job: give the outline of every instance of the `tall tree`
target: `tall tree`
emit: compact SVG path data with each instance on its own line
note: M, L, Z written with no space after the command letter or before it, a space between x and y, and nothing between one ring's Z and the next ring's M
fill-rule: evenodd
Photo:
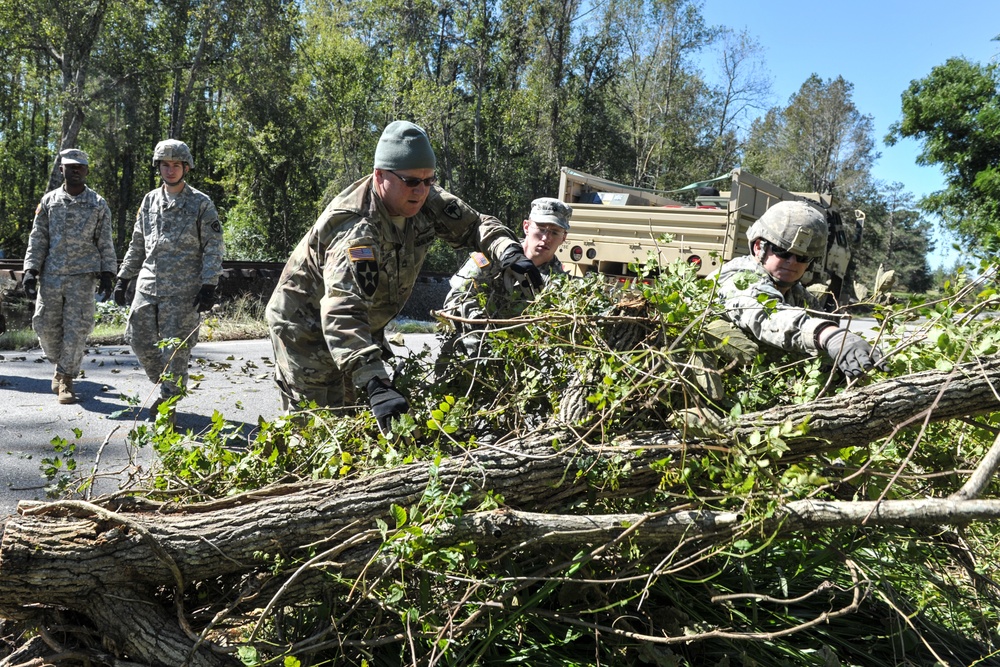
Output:
M717 65L722 82L713 88L712 104L714 120L709 137L714 155L714 163L711 173L718 174L734 167L754 115L764 109L771 92L771 82L763 63L763 56L760 44L745 31L738 32L725 28L720 35Z
M948 228L955 232L967 247L989 255L1000 248L1000 67L995 63L983 65L961 58L953 58L934 68L926 78L913 81L902 96L902 120L891 126L886 142L891 145L902 138L914 138L923 143L917 164L940 166L944 174L947 187L922 199L920 203L924 209L940 215Z
M875 150L872 117L859 112L852 99L853 85L840 77L825 81L813 73L790 99L787 107L770 109L764 117L753 123L743 165L754 173L779 183L787 189L834 193L843 198L867 182L872 165L879 155Z
M75 146L81 129L89 102L88 79L90 72L91 54L102 32L105 17L114 0L82 0L69 7L57 0L32 0L17 4L14 16L7 13L14 7L8 6L4 11L3 23L23 48L46 53L59 72L60 82L61 129L58 144L59 149ZM53 189L60 184L58 165L53 161L47 189Z

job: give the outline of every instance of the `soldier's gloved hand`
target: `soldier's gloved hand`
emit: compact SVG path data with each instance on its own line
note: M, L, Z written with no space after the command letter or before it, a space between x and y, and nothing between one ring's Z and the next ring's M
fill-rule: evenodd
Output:
M102 301L107 301L112 297L113 288L114 274L110 272L102 272L100 275L100 279L98 291L102 298Z
M33 300L37 297L38 271L31 269L24 273L22 281L23 290L28 298Z
M823 331L823 346L826 353L835 363L840 371L849 378L858 378L874 367L884 368L883 354L877 347L873 347L861 336L841 328L836 328L829 332Z
M510 245L497 260L502 269L509 269L521 276L527 277L535 290L539 289L543 286L544 281L541 273L531 260L526 257L520 245Z
M216 287L213 285L203 284L194 300L193 306L194 305L199 313L210 311L215 303L215 293Z
M386 436L391 430L391 423L392 419L407 413L409 408L407 400L393 387L380 378L374 377L369 380L366 389L371 409L376 419L379 429Z
M120 278L116 282L113 292L113 299L118 306L124 307L127 305L126 296L130 280L126 279Z

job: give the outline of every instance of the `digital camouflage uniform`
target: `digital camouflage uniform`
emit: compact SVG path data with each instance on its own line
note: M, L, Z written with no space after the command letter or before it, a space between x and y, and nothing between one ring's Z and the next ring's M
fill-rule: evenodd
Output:
M114 273L117 267L117 259L113 243L110 209L103 198L87 186L77 197L60 187L45 194L37 207L24 261L24 271L36 271L39 276L39 286L32 326L38 337L45 356L56 365L56 373L72 378L79 373L87 338L94 328L95 294L100 272Z
M504 270L480 252L474 252L461 268L450 280L450 290L445 298L442 312L465 319L476 319L503 318L516 316L535 295L529 283L509 269ZM477 333L478 327L461 322L455 322L456 331L454 336L443 344L442 354L446 355L454 351L460 341L467 354L471 356L478 354L481 338ZM561 262L554 256L549 262L538 267L547 284L553 274L565 274Z
M118 275L119 279L136 280L134 297L128 314L126 337L151 382L158 383L162 374L168 373L171 379L160 384L160 396L164 399L179 394L188 381L187 369L192 349L197 342L200 317L194 302L202 285L217 285L221 274L224 249L223 232L215 206L207 195L185 183L183 190L175 196L169 195L163 186L146 194L138 211L131 240ZM184 345L157 347L160 340L175 338L185 341Z
M755 340L786 351L816 355L821 351L816 344L816 329L828 326L831 320L823 313L819 301L799 283L792 284L786 295L782 294L759 261L749 255L735 258L725 263L720 269L718 279L718 290L725 307L725 317ZM761 295L774 302L776 308L772 309L757 299Z
M454 247L471 247L496 257L512 245L519 245L512 232L495 218L479 214L459 199L435 185L420 211L398 228L375 192L372 174L350 185L331 202L291 254L265 312L275 353L276 378L287 409L306 399L325 407L340 407L356 388L364 388L371 378L390 378L384 360L391 356L384 339L384 327L400 312L412 291L429 246L438 236Z

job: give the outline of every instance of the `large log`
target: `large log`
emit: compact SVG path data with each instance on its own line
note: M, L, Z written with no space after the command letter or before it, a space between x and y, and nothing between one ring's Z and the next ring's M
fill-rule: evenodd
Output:
M572 431L541 432L517 439L484 443L466 456L454 457L437 465L418 463L361 478L277 486L210 503L174 506L138 500L117 500L99 505L74 501L22 505L4 527L0 548L0 616L12 619L37 618L40 608L70 609L84 616L127 657L152 665L222 665L239 663L200 639L186 625L183 608L165 608L156 593L172 588L180 592L195 582L267 569L261 553L305 560L309 549L340 548L339 559L347 576L363 567L380 543L375 520L388 518L390 505L407 507L417 503L432 482L471 486L475 500L488 490L502 494L510 507L525 510L556 511L595 491L573 480L582 457L624 456L632 468L615 489L598 489L604 496L630 497L655 487L660 477L649 464L697 447L734 448L753 431L786 422L809 420L808 434L788 441L790 459L832 447L863 445L890 434L904 424L994 412L1000 407L995 387L1000 385L1000 357L956 367L952 373L928 372L880 382L805 405L783 407L744 416L733 426L730 437L712 442L686 443L675 433L640 434L611 444L590 443ZM517 531L494 533L493 540L518 539Z

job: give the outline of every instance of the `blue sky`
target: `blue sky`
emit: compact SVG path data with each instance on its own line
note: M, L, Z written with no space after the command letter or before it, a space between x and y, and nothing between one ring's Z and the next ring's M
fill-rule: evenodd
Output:
M703 15L709 25L725 25L738 31L745 29L763 46L766 66L772 76L773 104L784 106L810 74L816 73L825 80L841 76L854 85L853 100L860 112L873 117L877 150L882 154L872 171L876 178L889 182L901 182L916 198L942 188L944 181L938 168L915 165L920 144L907 139L890 148L882 142L890 125L900 118L900 96L913 79L924 78L933 67L956 55L983 63L1000 58L1000 42L990 40L1000 34L1000 0L963 0L959 2L942 2L885 0L822 2L704 0ZM951 263L950 239L937 238L938 248L929 259L932 267Z

